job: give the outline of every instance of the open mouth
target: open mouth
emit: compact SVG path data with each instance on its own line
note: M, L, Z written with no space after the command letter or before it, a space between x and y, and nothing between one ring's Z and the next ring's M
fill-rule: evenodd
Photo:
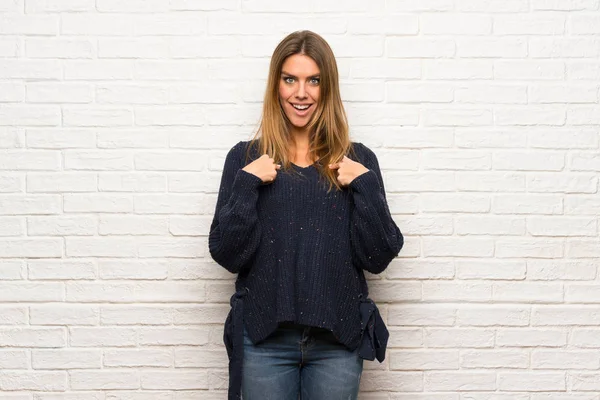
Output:
M308 114L308 110L312 107L313 104L303 104L305 105L300 104L296 104L290 103L295 111L297 115L302 116Z

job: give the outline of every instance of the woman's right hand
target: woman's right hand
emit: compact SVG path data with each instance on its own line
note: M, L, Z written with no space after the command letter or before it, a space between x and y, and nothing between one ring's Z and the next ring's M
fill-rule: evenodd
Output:
M267 154L263 154L263 155L250 163L243 168L242 169L247 172L251 173L258 177L265 183L270 183L274 181L277 174L277 170L281 168L281 165L274 163L274 159Z

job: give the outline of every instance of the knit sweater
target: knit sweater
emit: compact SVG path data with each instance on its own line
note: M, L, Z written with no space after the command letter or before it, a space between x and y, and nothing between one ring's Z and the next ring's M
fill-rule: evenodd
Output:
M403 246L403 236L392 218L387 204L383 181L376 154L362 143L353 142L357 160L370 170L355 178L341 191L333 189L327 194L327 183L318 173L319 163L303 167L292 164L293 171L279 170L273 183L263 184L260 178L241 169L259 156L256 147L252 149L251 158L246 163L245 156L250 141L239 141L226 155L215 212L209 235L209 251L214 260L229 271L237 274L236 289L247 288L248 294L244 300L244 324L252 341L257 344L275 330L281 320L330 329L339 342L351 349L358 347L361 336L359 305L360 298L369 296L363 269L375 274L381 273L397 255Z

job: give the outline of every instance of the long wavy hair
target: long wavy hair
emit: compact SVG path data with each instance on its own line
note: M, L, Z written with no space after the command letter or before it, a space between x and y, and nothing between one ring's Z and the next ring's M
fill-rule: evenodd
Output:
M289 56L297 54L305 55L314 60L320 71L320 95L315 111L307 124L309 135L309 159L319 161L314 164L323 178L329 182L329 192L334 185L338 190L342 188L337 180L337 171L329 168L329 164L341 161L344 155L354 154L349 135L348 121L341 98L339 87L339 77L337 65L332 49L322 37L311 31L303 30L294 32L285 37L276 47L271 58L262 114L257 131L250 143L249 150L256 147L260 154L267 154L282 166L283 170L288 171L292 169L290 157L291 143L291 122L287 119L279 98L279 89L283 64Z

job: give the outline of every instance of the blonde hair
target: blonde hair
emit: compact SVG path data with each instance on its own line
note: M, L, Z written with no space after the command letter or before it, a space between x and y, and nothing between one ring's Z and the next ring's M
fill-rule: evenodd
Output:
M306 30L294 32L285 37L276 47L271 58L262 114L258 129L250 143L249 152L257 141L260 154L267 154L280 164L284 170L291 170L290 150L291 136L291 127L279 100L279 88L283 64L289 56L297 54L305 55L314 60L320 71L320 91L318 104L307 126L309 133L309 159L320 161L316 164L322 177L329 181L329 191L334 187L342 189L336 177L336 170L330 169L328 165L339 161L352 150L347 119L340 94L338 70L334 54L327 42L316 33Z

